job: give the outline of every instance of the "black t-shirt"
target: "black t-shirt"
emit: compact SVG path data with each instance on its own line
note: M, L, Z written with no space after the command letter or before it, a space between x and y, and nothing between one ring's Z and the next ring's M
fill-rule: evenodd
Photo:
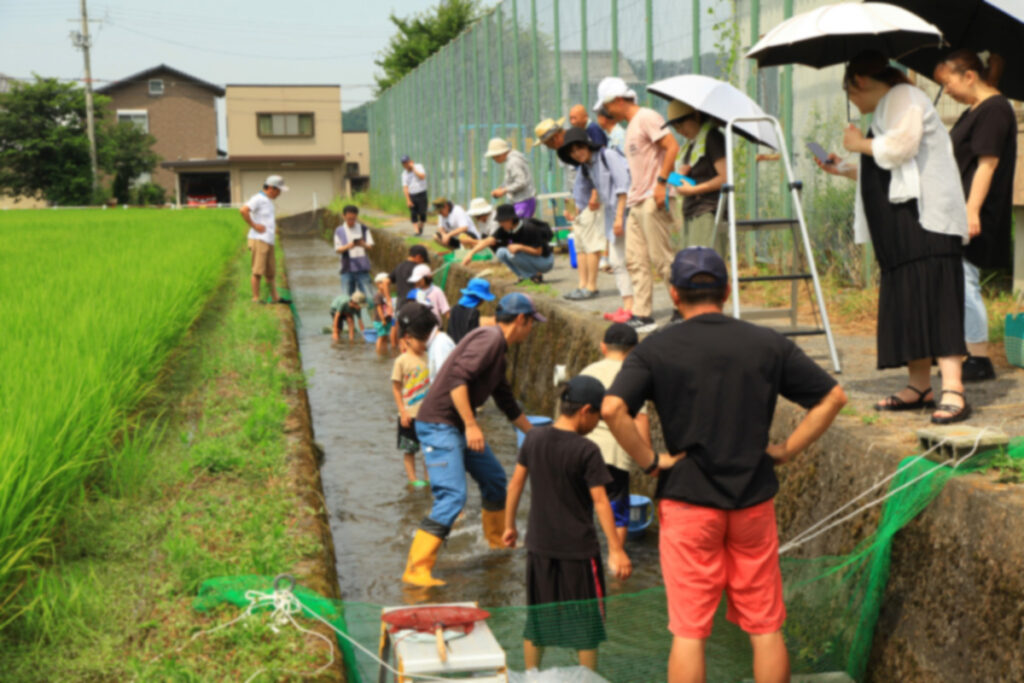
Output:
M698 184L711 180L717 176L717 171L714 166L715 162L725 157L725 140L722 131L716 127L709 130L705 143L705 154L692 166L689 176ZM709 193L684 197L683 214L684 218L691 218L717 210L720 192L716 191ZM690 159L683 159L683 163L690 163Z
M976 107L963 113L950 132L963 186L965 198L969 197L972 182L981 156L996 156L999 160L987 195L981 209L981 233L964 248L964 256L976 266L990 268L996 267L1007 268L1011 266L1011 244L1010 240L1014 174L1017 154L1017 123L1015 114L1009 101L1003 95L996 95L985 100Z
M608 393L622 398L634 416L647 400L653 400L670 454L686 451L688 456L658 477L657 496L718 509L743 509L773 498L778 489L773 462L765 451L777 399L779 394L806 408L814 407L836 385L836 381L792 342L775 331L716 313L701 315L650 335L628 356Z
M389 279L396 288L397 299L399 306L406 301L408 294L416 285L407 281L418 263L406 260L398 264L389 275Z
M458 304L451 308L448 326L448 334L457 345L463 337L471 331L479 326L480 313L477 307L469 307Z
M541 256L547 257L551 254L550 237L550 227L545 223L530 218L522 220L519 228L511 233L500 227L491 235L496 241L498 247L506 247L512 243L520 244L530 247L539 247L543 250Z
M586 559L600 556L600 547L594 523L594 510L589 488L604 486L612 481L597 444L577 434L550 426L533 428L527 434L519 453L517 463L527 468L531 492L531 503L526 540L526 547L530 552L559 559Z

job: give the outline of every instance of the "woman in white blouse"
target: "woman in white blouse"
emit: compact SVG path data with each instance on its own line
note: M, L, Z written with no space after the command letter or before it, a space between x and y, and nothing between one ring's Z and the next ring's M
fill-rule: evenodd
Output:
M844 149L861 155L860 164L845 162L833 154L828 163L817 162L824 171L857 180L854 228L855 240L861 244L871 239L881 272L877 334L878 368L908 366L909 386L875 404L878 411L912 410L935 407L936 398L931 386L931 365L936 358L941 369L942 389L931 421L940 424L962 421L970 415L961 380L962 358L967 354L963 338L964 298L962 251L968 235L966 208L950 138L928 97L913 85L878 52L865 52L848 63L843 85L851 101L863 114L874 114L868 137L852 124L844 133Z

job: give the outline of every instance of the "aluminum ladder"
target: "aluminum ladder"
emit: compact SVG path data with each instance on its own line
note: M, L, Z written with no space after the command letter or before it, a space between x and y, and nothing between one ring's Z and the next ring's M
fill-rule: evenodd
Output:
M715 220L715 237L724 211L728 213L728 256L732 289L732 316L738 319L755 320L776 319L788 315L789 327L774 328L787 337L825 335L834 371L840 373L841 367L822 292L800 199L801 181L794 180L782 127L775 117L767 115L755 117L738 117L727 121L725 133L727 169L727 182L722 187ZM733 130L736 123L768 123L773 126L779 145L787 186L791 195L795 218L764 218L736 219ZM787 229L791 231L795 250L793 255L794 270L802 260L807 272L794 272L774 275L738 276L737 236L740 231L750 232ZM786 308L751 309L743 310L740 303L740 283L791 281L790 307ZM800 327L797 322L799 285L809 280L813 285L815 302L821 327Z

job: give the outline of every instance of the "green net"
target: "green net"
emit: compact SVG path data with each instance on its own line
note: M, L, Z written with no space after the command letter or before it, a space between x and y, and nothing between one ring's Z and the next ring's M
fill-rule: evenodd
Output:
M889 484L877 528L848 555L800 559L782 557L787 614L784 630L794 674L837 672L838 678L828 680L863 680L889 572L890 554L894 536L932 502L951 478L996 467L1008 467L1017 472L1024 457L1024 439L1015 439L1008 449L990 450L949 466L917 457L904 459ZM576 649L586 649L601 638L597 672L607 681L636 683L664 681L671 642L664 589L660 587L635 593L612 596L598 602L561 603L556 605L488 607L492 615L486 622L506 654L510 669L523 669L523 635L527 627L551 645L545 649L543 668L575 666L577 661ZM751 678L752 659L747 635L725 619L724 598L707 645L707 681L743 681ZM382 607L376 604L332 601L301 587L295 592L302 602L373 653L378 650ZM250 576L212 579L204 583L194 606L205 611L222 602L248 607L247 589L271 590L271 577ZM344 636L338 638L350 681L376 680L380 664L370 656L352 648Z

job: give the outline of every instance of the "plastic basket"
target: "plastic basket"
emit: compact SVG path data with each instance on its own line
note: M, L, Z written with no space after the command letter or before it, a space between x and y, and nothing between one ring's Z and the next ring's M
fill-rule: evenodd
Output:
M636 494L630 494L630 505L629 518L627 530L627 538L634 540L639 540L644 536L653 519L653 503L650 498Z
M1024 313L1015 315L1007 314L1005 322L1005 335L1004 342L1005 350L1008 362L1013 365L1024 368Z
M460 256L459 252L454 251L444 254L442 258L444 263L460 262L464 257L465 251ZM486 250L479 252L473 256L472 261L484 261L492 259L492 253L488 248Z
M376 330L372 329L364 329L362 333L364 340L368 343L376 343L378 336Z
M532 415L527 417L530 423L534 426L543 426L552 424L552 419L546 416L538 416ZM521 448L526 434L519 429L515 428L517 443L517 449Z

